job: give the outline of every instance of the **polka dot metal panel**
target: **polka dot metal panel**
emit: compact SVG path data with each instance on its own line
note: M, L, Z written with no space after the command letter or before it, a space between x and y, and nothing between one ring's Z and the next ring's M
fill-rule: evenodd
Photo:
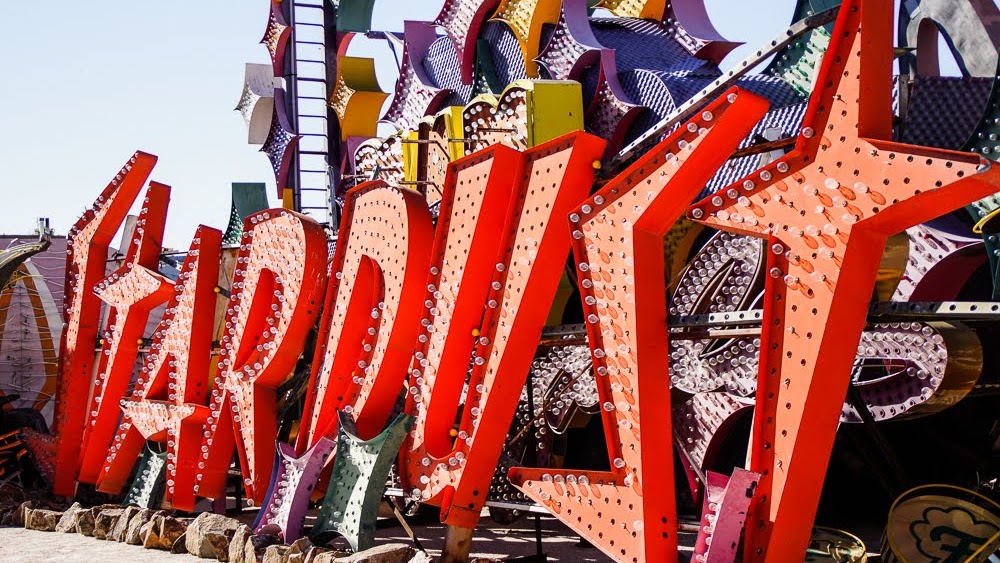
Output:
M905 114L900 128L899 142L958 151L975 134L980 117L987 112L990 92L995 80L992 74L987 78L943 77L915 77L910 81ZM942 111L946 106L949 111Z
M285 91L277 87L274 91L274 106L270 129L260 151L266 154L272 166L276 182L278 196L281 197L288 183L289 176L294 159L295 151L300 139L291 125L285 110Z
M403 185L405 180L404 175L403 139L401 135L393 135L382 139L370 139L360 143L353 156L354 162L355 185L371 180L381 180L391 185L398 186Z
M143 451L136 470L135 476L122 501L123 506L137 506L154 510L159 510L165 489L166 475L166 453L157 453L146 447Z
M291 211L270 209L249 216L246 220L232 284L233 289L220 346L218 372L211 395L209 425L202 446L205 470L195 484L201 496L215 498L223 492L226 472L235 446L239 454L248 498L262 502L271 471L277 422L275 389L290 375L303 348L307 334L319 314L327 261L326 237L322 227L309 218Z
M193 510L195 505L194 482L203 468L201 450L205 422L209 415L207 402L214 322L214 315L204 313L215 310L219 297L216 291L220 267L221 231L199 225L173 289L174 293L155 332L149 351L132 389L121 402L122 421L104 463L98 487L102 492L117 493L147 440L151 439L165 444L167 490L164 499L166 505L183 510Z
M586 66L590 65L611 51L604 48L593 35L588 17L588 0L564 0L561 5L559 18L550 38L536 58L537 62L551 79L564 80L568 79L579 80L580 74Z
M280 0L271 0L268 20L264 35L260 42L267 50L271 58L274 76L284 76L285 51L293 33L292 29L286 22L282 12L282 4Z
M728 436L727 426L741 416L745 416L753 406L753 400L725 392L695 393L684 400L675 402L672 406L672 417L673 429L681 446L687 454L687 461L702 469L710 467L719 451L721 444ZM698 492L704 486L701 482L689 476L693 496L697 497Z
M287 543L291 543L301 537L307 510L315 487L328 458L337 446L336 442L328 438L321 438L301 456L296 456L293 446L279 442L274 468L264 502L253 525L253 529L258 533L266 526L277 526L281 537Z
M764 73L781 78L801 94L806 95L813 89L817 72L829 43L830 37L829 31L821 26L809 32L804 36L784 49L774 57Z
M375 73L374 59L342 56L338 56L336 82L329 103L337 117L342 142L353 136L374 137L377 131L377 123L383 101L389 95L381 91Z
M341 412L338 427L336 451L329 484L316 524L310 532L310 537L319 545L325 545L334 534L344 537L355 551L363 551L374 546L375 539L374 535L379 509L392 463L413 421L409 415L400 415L378 435L369 440L362 440L357 435L349 415Z
M147 192L122 266L94 287L94 293L110 307L107 325L102 338L96 377L92 393L89 422L84 432L82 457L78 481L90 484L96 484L121 415L117 400L125 394L133 371L149 314L153 308L167 301L172 292L172 284L157 271L170 191L170 187L153 182Z
M522 150L573 131L581 130L584 118L581 91L578 84L572 82L548 81L517 81L508 86L498 99L490 95L479 96L467 105L463 114L465 135L470 141L466 149L466 155L487 146L498 144Z
M632 102L620 83L612 54L602 56L596 90L587 110L586 119L587 131L609 140L607 154L616 154L623 146L627 132L634 122L643 113L644 108Z
M463 83L461 75L461 67L458 56L453 43L448 37L437 37L432 43L422 63L423 69L431 83L439 87L450 91L447 101L448 105L463 105L469 101L472 96L473 85Z
M517 80L523 80L528 78L524 63L519 41L516 35L509 26L502 22L496 21L488 21L483 24L481 37L477 44L477 52L482 49L488 51L488 57L483 57L492 63L492 74L495 76L498 88L493 90L495 92Z
M488 146L498 144L521 150L529 147L528 115L530 110L528 95L525 88L507 88L498 100L490 96L482 96L471 102L464 111L465 133L468 138L473 140L465 154L471 154L475 151Z
M338 409L347 409L356 415L362 438L376 435L384 426L406 377L424 308L424 298L433 234L430 216L423 198L415 192L387 186L381 182L371 182L349 192L338 238L340 242L333 263L334 276L330 279L322 324L321 345L317 350L297 447L301 453L321 437L335 435Z
M842 6L795 149L724 191L722 206L706 200L690 208L691 216L719 228L767 237L768 266L761 361L750 468L761 473L760 496L753 506L747 529L747 552L752 560L784 561L801 554L808 544L809 529L801 524L813 520L853 360L852 352L859 339L886 236L998 190L1000 174L984 166L978 157L891 143L891 92L891 6L870 0L854 0Z
M611 472L580 472L519 468L510 471L511 482L616 561L630 562L670 560L677 552L670 423L669 391L662 378L668 366L663 237L691 199L766 110L766 101L752 94L734 91L709 105L700 116L681 127L569 215L589 341L592 352L611 467ZM654 431L641 434L640 420Z
M422 64L428 50L436 37L433 23L408 21L404 23L404 31L405 45L403 53L400 74L397 80L393 99L381 120L393 124L399 129L413 128L419 120L437 111L449 92L434 85L425 72Z
M538 77L538 71L536 58L539 54L542 44L543 25L555 25L560 16L561 0L501 0L494 16L495 20L502 21L510 27L519 41L527 77Z
M244 86L238 103L235 109L242 114L248 128L248 144L261 144L265 141L271 125L273 103L274 79L273 71L270 65L262 64L247 63L245 69Z
M462 79L465 84L471 84L474 69L475 45L481 27L484 21L496 7L500 0L445 0L441 10L434 23L442 27L446 33L451 39L459 55Z
M711 63L692 56L689 50L678 39L673 25L651 19L617 18L590 18L594 35L604 46L615 51L618 66L621 71L644 69L660 71L677 76L686 75L690 76L713 77L720 75L720 70Z
M149 176L158 158L138 151L127 162L94 203L72 227L67 236L66 280L64 295L64 325L60 361L63 374L58 378L51 436L25 429L24 438L40 471L52 485L54 495L73 496L75 489L75 482L84 431L88 418L89 391L94 379L93 351L97 346L99 327L93 320L100 317L101 301L91 290L106 274L106 261L111 241Z
M672 2L664 0L602 0L599 5L608 9L620 17L641 20L656 20L664 23L668 32L691 54L699 58L710 60L718 64L726 55L741 44L728 41L715 30L708 16L703 0L697 0L682 2Z

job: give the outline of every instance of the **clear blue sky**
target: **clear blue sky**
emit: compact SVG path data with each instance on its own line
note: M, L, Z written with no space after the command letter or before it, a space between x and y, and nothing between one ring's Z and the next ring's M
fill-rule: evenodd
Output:
M57 233L63 235L133 151L140 149L160 156L153 178L173 187L165 244L184 249L199 222L223 229L228 218L231 181L266 181L274 202L273 176L266 157L246 142L246 130L241 115L233 110L241 91L245 62L268 62L266 50L258 43L267 19L268 0L204 0L197 2L130 0L48 0L41 8L37 2L4 2L5 31L0 36L0 52L6 53L0 111L4 133L0 138L0 188L5 196L0 208L0 233L31 233L36 217L49 216ZM728 38L746 42L748 51L788 26L794 0L706 0L716 27ZM373 24L378 29L401 30L404 19L431 19L439 10L443 0L378 0ZM385 47L363 38L352 45L351 55L376 56L382 89L392 92L396 66ZM726 61L741 60L745 51Z

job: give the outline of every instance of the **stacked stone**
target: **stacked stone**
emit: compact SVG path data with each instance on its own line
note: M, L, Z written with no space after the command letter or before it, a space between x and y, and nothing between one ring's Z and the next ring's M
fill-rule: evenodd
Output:
M47 532L75 533L107 541L114 541L177 553L188 553L203 558L234 563L428 563L430 557L405 544L387 544L357 553L351 553L313 545L308 538L303 537L286 546L274 530L265 529L255 534L251 528L235 519L212 513L202 513L192 519L171 516L167 511L108 504L86 508L77 503L61 511L37 506L30 500L18 505L0 508L0 524Z

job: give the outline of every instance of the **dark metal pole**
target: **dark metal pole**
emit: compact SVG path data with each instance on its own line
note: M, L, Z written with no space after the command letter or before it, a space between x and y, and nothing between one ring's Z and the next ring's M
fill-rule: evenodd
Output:
M534 515L534 522L536 549L536 556L539 561L546 561L547 558L543 550L542 541L542 533L540 515L536 512ZM529 369L527 377L527 394L528 408L531 415L533 425L536 424L535 419L535 412L533 394L534 389L533 378L533 372ZM533 461L532 465L537 465L537 441L534 431L529 436L530 457Z

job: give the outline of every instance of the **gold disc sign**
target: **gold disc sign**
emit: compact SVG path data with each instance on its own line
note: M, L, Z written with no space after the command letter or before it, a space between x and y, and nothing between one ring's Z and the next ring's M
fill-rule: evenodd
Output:
M979 562L989 561L990 556L1000 549L1000 505L971 491L946 485L929 485L910 490L898 499L890 512L888 525L883 543L883 557L885 561L910 563L921 562L952 563Z
M806 553L805 563L819 563L832 561L838 563L868 563L866 545L857 537L845 531L830 528L814 527L809 546Z

